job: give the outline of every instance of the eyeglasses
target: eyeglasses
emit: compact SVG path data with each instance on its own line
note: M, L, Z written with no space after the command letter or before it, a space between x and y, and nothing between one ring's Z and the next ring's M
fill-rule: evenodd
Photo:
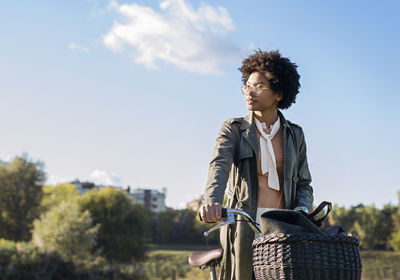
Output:
M242 93L245 95L248 93L246 92L252 91L256 96L261 94L264 90L270 89L272 88L265 87L261 85L251 86L246 85L242 85L241 88Z

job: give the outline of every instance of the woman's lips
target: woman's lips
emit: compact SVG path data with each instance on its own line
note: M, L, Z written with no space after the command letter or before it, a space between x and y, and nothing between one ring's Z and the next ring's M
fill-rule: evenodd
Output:
M256 101L252 99L248 99L246 100L247 104L251 105L256 103Z

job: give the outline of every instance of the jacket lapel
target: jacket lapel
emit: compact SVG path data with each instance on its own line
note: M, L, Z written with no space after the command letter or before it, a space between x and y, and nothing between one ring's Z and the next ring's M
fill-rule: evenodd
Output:
M257 139L257 136L254 123L253 122L253 113L251 113L245 117L242 123L241 127L242 133L242 138L246 141L241 141L240 149L239 154L239 160L246 158L252 157L255 153L257 162L258 162L258 157L259 157L258 153L259 147Z
M283 161L284 165L283 170L284 175L283 178L283 183L285 202L285 206L289 209L291 205L291 200L292 196L291 189L291 177L290 173L291 173L290 169L291 165L291 160L289 160L289 156L291 152L290 147L291 142L290 138L292 137L292 132L291 128L281 112L278 109L278 113L281 120L281 124L283 127Z
M285 200L285 204L286 208L290 209L291 205L292 196L291 167L294 156L293 151L293 133L292 129L282 113L278 109L278 114L281 120L281 125L283 128L283 158L284 170L283 187ZM241 136L244 141L241 141L239 153L239 160L252 157L255 153L257 162L259 161L259 146L257 137L256 128L253 119L253 113L251 113L244 118L240 129L242 130L242 136Z

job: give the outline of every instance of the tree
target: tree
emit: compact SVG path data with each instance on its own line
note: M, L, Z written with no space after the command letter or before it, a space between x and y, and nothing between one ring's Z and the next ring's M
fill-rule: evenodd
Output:
M204 221L200 221L196 211L195 222L195 231L198 237L197 238L197 244L204 244L204 241L207 245L210 244L215 244L213 245L219 244L220 238L220 232L219 230L212 232L209 236L205 237L203 232L210 230L211 227L216 225L215 224L205 223Z
M359 237L361 246L371 249L386 249L390 247L389 243L390 237L393 231L393 222L392 217L396 210L397 209L389 204L384 206L382 210L378 209L374 205L370 206L364 206L357 209L356 218L354 225L354 230L357 236Z
M393 212L392 218L393 226L394 228L391 235L390 240L390 244L396 251L400 251L400 205L399 205L394 213ZM400 192L398 192L398 193L399 203L400 201Z
M377 240L378 240L377 244L376 249L389 249L392 247L390 243L391 237L395 229L395 222L393 218L398 210L398 207L388 204L385 204L380 212L380 221L379 226L377 232Z
M337 224L341 225L346 232L354 234L354 225L357 219L357 209L363 207L365 207L361 204L357 206L351 206L350 209L346 209L345 207L341 207L337 205L334 205L330 214L330 220L333 224Z
M59 205L55 205L41 216L39 220L35 220L34 224L33 237L36 243L43 246L45 248L54 248L66 261L71 260L79 262L86 259L90 256L90 250L95 246L95 239L100 225L93 226L91 216L88 210L81 212L77 200L64 200L66 201L61 201Z
M367 207L361 204L357 206L351 206L348 210L344 207L339 207L335 205L333 208L330 221L334 223L342 225L346 232L356 235L360 240L361 246L371 249L386 249L390 248L390 238L391 238L394 226L393 216L397 210L397 207L387 204L381 210L372 205Z
M92 215L93 223L101 225L98 233L96 249L101 249L102 255L111 261L120 262L128 262L134 259L141 259L144 257L149 227L149 220L150 214L148 210L139 205L133 205L130 199L125 191L115 189L111 187L107 187L98 191L91 191L85 194L80 201L82 210L89 210Z
M218 243L219 239L218 231L214 234L210 235L206 240L203 233L216 224L209 224L199 221L198 216L196 211L186 209L184 210L177 210L161 212L154 216L152 223L152 242L160 244L199 244L210 243L214 244Z
M175 242L175 229L174 220L176 216L176 211L164 211L166 212L161 212L153 216L152 225L152 242L159 244L170 244Z
M357 218L354 224L354 229L356 233L360 240L360 245L365 248L373 249L377 246L380 241L378 238L379 230L381 226L381 215L380 210L373 206L365 206L357 209Z
M80 196L80 192L76 188L74 184L70 183L66 183L62 184L58 184L54 186L43 186L43 197L41 203L42 210L43 212L47 211L54 206L58 205L63 201L75 201L79 200Z
M42 197L42 185L45 179L44 165L40 162L33 162L25 156L16 157L9 163L0 162L0 237L11 240L18 241L27 241L31 239L31 232L33 220L39 216L40 212L40 204Z

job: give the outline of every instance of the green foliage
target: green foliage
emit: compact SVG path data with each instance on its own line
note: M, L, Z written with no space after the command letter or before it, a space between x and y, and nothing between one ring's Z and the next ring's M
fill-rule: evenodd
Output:
M186 276L187 272L191 270L187 262L189 252L179 252L175 251L167 252L154 252L149 254L145 261L128 264L120 264L116 263L110 264L102 258L98 258L84 265L78 265L71 261L66 261L62 259L56 251L50 252L45 252L31 243L17 243L10 241L0 239L0 279L9 280L112 280L141 280L182 279Z
M174 243L175 238L175 234L174 221L176 215L176 211L167 211L165 212L161 212L154 216L153 215L152 226L152 241L155 243L159 244L163 244Z
M196 233L194 229L194 224L196 212L189 210L178 210L177 212L176 210L176 215L173 221L175 229L175 239L176 243L193 243L198 240L198 236L196 236Z
M203 244L207 242L214 244L218 242L219 238L218 232L212 235L206 241L203 233L209 229L215 224L207 224L198 220L197 212L186 209L184 210L177 210L161 212L154 216L152 223L152 242L159 244Z
M41 215L40 219L34 221L34 225L33 236L36 243L41 247L48 249L55 249L65 261L72 260L80 262L90 257L90 250L95 246L95 239L100 225L93 226L91 217L89 211L80 212L78 202L75 200L70 200L68 201L63 201L58 205L53 206L50 210Z
M331 216L331 222L342 225L342 226L347 232L357 236L360 240L361 246L365 248L372 249L380 248L381 249L386 249L390 247L390 238L393 231L393 221L392 217L398 208L390 205L385 205L382 210L378 209L374 205L370 206L359 205L348 209L334 205Z
M41 279L46 280L79 279L74 264L70 262L66 262L61 259L57 252L45 253L31 243L16 243L6 240L0 240L0 279L8 279L12 280L16 279L21 280L28 280Z
M193 242L193 244L204 244L204 241L207 245L210 244L220 244L219 241L219 230L216 231L212 233L207 237L204 236L204 232L209 230L211 227L215 225L216 224L210 224L202 221L201 222L196 212L196 214L194 227L194 231L198 237L197 236L196 242Z
M80 202L82 210L88 210L92 215L93 223L101 225L98 233L96 249L101 249L101 254L109 260L115 262L128 262L133 259L138 260L144 257L149 227L150 212L146 209L138 205L133 205L130 199L125 191L115 189L110 186L99 191L93 191L89 192L83 196Z
M397 210L398 212L398 207L388 204L383 206L383 208L380 212L380 216L379 218L380 220L378 228L376 232L376 237L378 241L377 244L378 249L387 249L392 248L390 242L393 231L394 232L395 228L394 219L393 219L396 214Z
M330 214L330 219L331 223L335 224L339 224L343 227L346 232L355 234L354 233L354 224L357 218L356 214L357 210L357 208L363 207L363 205L353 206L352 206L348 209L344 208L346 207L341 207L335 204L332 209L331 213Z
M354 228L355 232L360 239L360 245L365 248L374 249L378 248L385 249L389 247L389 240L393 229L392 216L395 212L396 208L390 205L385 205L383 209L381 210L372 205L373 206L367 206L359 207L356 212L356 217L357 219L354 224Z
M39 216L40 212L40 204L42 197L42 185L45 179L44 165L40 162L34 162L27 158L27 156L13 158L10 163L0 163L0 237L17 241L26 241L30 240L33 220Z
M393 248L397 251L400 251L400 208L399 206L395 212L394 212L392 216L392 220L394 228L390 239L390 243ZM400 191L398 194L399 200L400 198Z
M363 279L376 279L395 280L400 279L400 266L398 265L400 262L400 254L396 252L384 251L361 251L361 256L363 264L363 269L362 273Z
M154 280L169 279L209 279L209 269L202 271L197 268L190 268L187 263L187 259L190 253L189 251L161 251L151 252L143 262L128 264L109 264L103 259L97 259L91 263L85 266L79 266L72 262L66 262L55 252L49 252L45 253L38 248L29 243L15 243L11 241L4 240L0 240L0 279L9 280L98 280L98 279L109 280L119 279L122 280L146 280L150 279ZM384 251L361 251L361 255L363 262L363 279L384 279L391 280L400 279L400 268L398 264L400 261L400 253Z
M377 239L377 233L379 230L380 222L380 211L373 206L364 206L357 209L357 219L354 224L354 230L359 238L360 240L360 245L365 248L373 249L377 244L378 240Z
M43 197L41 203L42 211L44 212L48 210L54 206L57 205L63 201L75 201L79 200L80 196L80 192L76 188L74 184L70 183L66 183L62 184L58 184L54 186L43 186Z
M45 252L31 243L16 243L12 241L4 240L0 240L0 279L5 280L101 280L141 280L154 279L151 277L145 279L142 267L146 266L141 263L129 265L109 264L103 259L99 258L92 260L84 265L79 265L71 261L66 261L59 255L57 251Z
M400 231L398 230L396 230L396 231L392 233L390 241L390 245L392 246L395 251L400 251Z
M185 254L181 254L174 252L176 253L154 253L150 255L142 265L142 269L141 270L143 274L141 276L145 279L163 280L166 279L180 279L184 277L189 270L190 272L190 267L187 260L189 255Z

